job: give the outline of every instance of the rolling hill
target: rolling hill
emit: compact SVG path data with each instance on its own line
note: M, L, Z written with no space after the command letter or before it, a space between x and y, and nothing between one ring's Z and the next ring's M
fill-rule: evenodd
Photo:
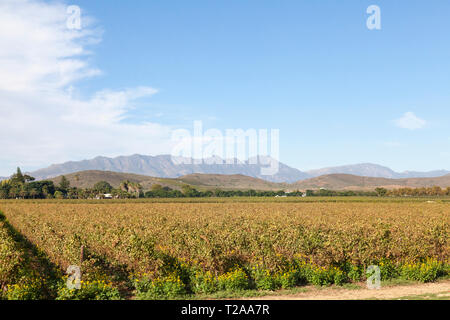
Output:
M99 181L106 181L114 187L119 187L121 182L127 180L131 182L139 183L143 186L144 190L149 190L153 184L158 184L169 187L173 189L181 189L182 185L187 184L191 185L200 190L204 190L220 188L226 190L247 190L251 189L260 190L278 190L286 188L287 184L274 183L259 179L242 175L224 175L196 174L188 175L177 178L161 178L127 173L123 173L107 171L92 170L90 171L82 171L65 175L66 178L70 181L70 185L79 188L89 188ZM57 184L60 182L62 176L47 179Z
M341 166L324 168L315 170L310 170L305 172L312 177L315 177L332 174L347 174L368 177L382 178L397 179L412 178L431 177L437 177L444 176L450 173L450 171L442 170L438 170L426 172L410 171L396 172L391 169L387 167L375 164L368 163L358 164Z
M140 183L143 187L146 190L150 189L151 185L156 184L160 184L163 186L168 186L172 188L177 188L181 186L182 182L172 181L170 179L158 178L142 175L128 173L94 170L89 170L87 171L82 171L65 175L65 176L69 181L71 186L81 188L89 188L94 186L94 184L100 181L105 181L112 185L114 188L118 188L121 182L127 180L136 183ZM60 182L62 176L58 176L53 178L47 179L57 184Z
M285 189L290 186L287 184L269 182L264 180L246 176L242 175L233 175L199 174L192 174L181 177L175 180L181 181L187 184L208 189L214 188L225 189L234 189L247 190L251 189L258 190L278 190Z
M406 187L414 188L438 186L445 188L450 186L450 174L442 177L426 178L391 179L385 178L364 177L346 174L331 174L329 175L325 175L301 181L291 184L291 188L297 188L301 190L324 188L332 190L372 190L378 187L383 187L388 189L392 189Z
M141 184L145 190L149 190L153 184L159 184L163 186L167 186L173 189L181 189L181 185L188 184L200 190L216 189L231 190L247 190L252 189L261 191L266 190L302 190L323 188L333 190L373 190L378 187L383 187L389 189L393 189L405 187L415 188L439 186L445 188L450 186L450 175L441 177L429 178L391 179L383 178L363 177L345 174L336 174L326 175L296 182L292 184L282 183L275 183L260 179L242 175L195 174L191 174L176 178L161 178L135 174L96 170L94 171L83 171L66 175L72 186L83 188L91 187L99 181L106 181L114 187L118 187L122 181L127 180ZM49 179L57 185L61 179L61 176Z

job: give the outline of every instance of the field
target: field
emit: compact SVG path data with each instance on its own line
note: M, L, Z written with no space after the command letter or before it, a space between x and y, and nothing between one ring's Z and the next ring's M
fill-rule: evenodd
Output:
M189 297L226 292L243 292L247 290L273 290L312 284L320 286L365 281L367 267L374 264L380 267L382 280L399 278L428 282L449 274L449 254L448 235L450 220L450 202L441 199L331 198L303 199L242 199L210 199L87 201L71 200L0 201L1 220L0 229L0 284L3 298L16 299L113 299L126 298L151 299ZM70 265L80 266L83 280L80 290L66 288L64 274Z

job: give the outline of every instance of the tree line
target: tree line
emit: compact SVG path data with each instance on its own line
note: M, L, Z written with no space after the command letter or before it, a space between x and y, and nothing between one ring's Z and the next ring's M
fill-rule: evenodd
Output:
M107 181L101 181L97 183L91 188L82 188L72 187L69 180L63 175L60 181L56 186L53 181L35 181L35 178L22 173L19 167L17 171L8 179L0 182L0 199L91 199L104 197L105 194L110 194L116 198L136 198L144 195L140 184L128 181L123 181L118 188L113 188Z
M437 186L431 187L409 188L408 187L396 189L388 190L384 188L377 188L376 191L379 196L389 196L402 197L406 197L411 196L409 197L438 196L450 196L450 187L444 188Z
M219 189L203 191L198 190L189 185L184 185L181 187L181 191L172 189L169 187L164 187L158 184L155 184L150 191L148 191L143 195L147 198L165 198L188 197L264 197L287 196L301 196L304 194L299 191L288 193L282 190L276 191L267 191L245 190L223 190Z
M223 190L219 189L203 191L200 191L189 185L183 185L180 190L175 189L157 184L154 184L149 191L144 192L142 187L139 183L127 181L121 182L119 188L115 188L105 181L99 181L91 188L82 188L72 187L69 181L64 175L56 186L53 181L35 181L35 178L21 172L19 167L17 171L8 179L0 182L0 199L96 199L108 197L123 199L130 198L171 198L194 197L298 197L306 196L309 197L357 196L399 197L412 196L450 196L450 187L444 189L438 186L424 188L404 188L389 190L382 188L377 188L373 191L337 191L324 189L316 190L308 190L304 193L300 191L286 192L284 190L274 191L240 190Z
M282 190L277 191L235 190L224 190L218 189L214 190L200 191L189 185L183 185L180 190L175 189L157 184L154 184L149 191L144 192L142 186L138 183L127 181L121 182L120 187L115 188L105 181L99 181L91 188L82 188L72 187L69 180L63 175L57 185L52 181L37 181L31 176L22 174L20 168L17 168L17 172L11 176L9 180L3 180L0 184L0 199L94 199L103 198L107 195L113 198L118 198L122 199L131 198L171 198L194 197L260 197L293 196L301 196L304 194L299 191L288 193Z
M338 191L325 189L315 190L306 190L305 195L309 197L320 196L332 197L333 196L367 196L390 197L403 197L414 196L418 197L435 196L450 196L450 186L445 189L438 186L434 186L432 187L410 188L405 188L393 189L389 190L385 188L377 188L373 191Z
M310 197L333 197L338 196L342 197L349 196L377 196L378 194L374 191L353 191L349 190L339 191L325 189L322 189L318 190L306 190L305 195L305 196Z

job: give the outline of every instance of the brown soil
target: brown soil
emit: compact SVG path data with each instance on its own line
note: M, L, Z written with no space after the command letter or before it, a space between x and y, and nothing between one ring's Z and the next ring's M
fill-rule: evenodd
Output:
M445 280L440 282L434 283L407 285L399 285L382 287L379 289L366 289L368 288L356 289L332 288L323 289L311 287L305 292L288 295L277 295L251 298L249 299L260 300L352 300L375 299L397 299L405 297L417 296L427 294L435 294L439 297L445 297L450 296L450 280Z

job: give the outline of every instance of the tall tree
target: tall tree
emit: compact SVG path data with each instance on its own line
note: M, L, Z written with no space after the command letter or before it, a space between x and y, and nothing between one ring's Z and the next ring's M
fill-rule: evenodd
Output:
M98 192L106 194L111 192L113 188L112 187L108 182L104 181L98 181L94 186L94 190Z
M59 189L65 193L67 192L70 186L70 183L68 179L63 175L61 178L59 185Z
M29 194L34 200L39 194L39 192L34 188L32 188L29 193Z
M11 179L10 179L13 184L21 184L25 183L25 178L21 171L22 170L18 167L17 166L17 171L16 173L12 175Z
M29 175L24 175L24 179L26 183L27 182L35 181L35 178Z

